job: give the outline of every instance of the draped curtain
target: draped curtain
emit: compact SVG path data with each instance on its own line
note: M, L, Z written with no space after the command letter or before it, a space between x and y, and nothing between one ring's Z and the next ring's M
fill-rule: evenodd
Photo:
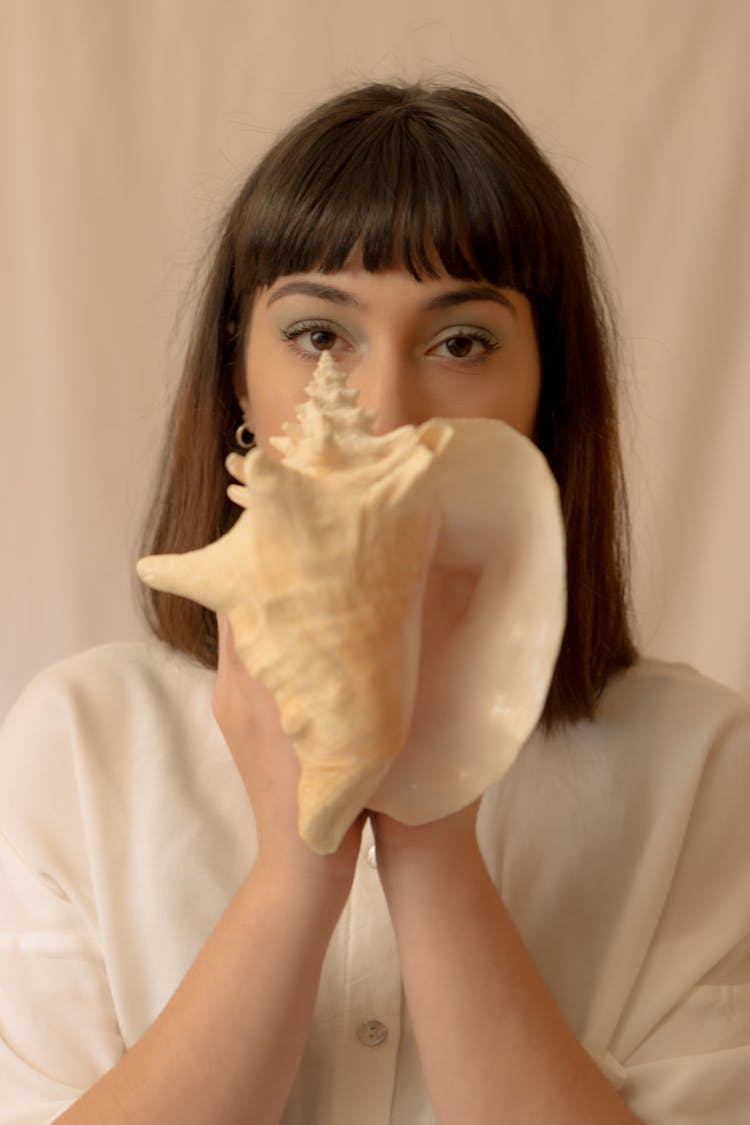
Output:
M136 604L133 563L170 394L177 376L193 299L193 279L225 203L277 131L312 104L352 83L395 76L479 80L510 103L552 159L590 215L620 317L623 427L633 515L634 605L642 648L651 654L689 662L750 696L750 519L750 315L750 7L745 0L391 0L361 5L328 0L0 0L0 317L0 485L2 544L0 714L36 669L88 645L145 635Z

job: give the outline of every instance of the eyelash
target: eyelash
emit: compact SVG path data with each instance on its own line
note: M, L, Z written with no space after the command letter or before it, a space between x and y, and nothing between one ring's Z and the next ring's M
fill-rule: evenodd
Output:
M321 320L308 320L295 323L290 327L282 330L282 336L287 344L299 355L309 358L311 354L298 346L297 341L302 336L316 332L323 332L330 333L335 339L339 339L341 335L337 328L329 322ZM459 360L463 359L467 363L480 361L487 354L498 350L501 346L500 342L488 332L482 329L473 327L469 329L461 329L442 339L436 346L445 345L449 340L458 339L468 339L482 345L485 350L481 355L465 357L451 357ZM333 349L314 349L317 353Z
M337 338L341 335L332 324L324 321L314 321L310 320L298 322L286 329L281 330L284 339L297 354L307 356L311 355L298 346L296 342L300 336L315 332L326 332ZM322 351L331 349L319 349Z
M468 339L481 344L485 350L482 355L496 351L501 347L500 343L495 337L485 330L476 327L463 329L459 325L459 330L439 341L439 345L446 344L449 340L458 339ZM476 361L482 358L481 354L480 356L465 357L467 362ZM451 357L454 358L463 358L461 357Z

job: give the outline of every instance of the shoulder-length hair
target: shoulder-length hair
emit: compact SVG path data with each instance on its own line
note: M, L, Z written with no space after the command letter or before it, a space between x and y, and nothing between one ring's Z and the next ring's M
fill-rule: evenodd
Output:
M532 309L541 362L542 380L536 439L558 481L567 536L568 612L566 627L543 718L546 726L591 716L607 679L636 659L628 621L625 501L616 414L612 318L598 281L586 225L557 175L510 111L477 91L452 87L373 84L336 96L308 114L281 137L253 171L228 212L202 294L175 404L144 547L150 553L183 552L203 545L227 531L239 513L226 497L225 459L241 419L233 384L254 296L281 276L297 272L341 270L356 249L369 272L404 266L418 279L433 276L436 257L450 276L514 289L527 296ZM156 635L210 667L217 663L215 616L193 602L148 590L146 612Z

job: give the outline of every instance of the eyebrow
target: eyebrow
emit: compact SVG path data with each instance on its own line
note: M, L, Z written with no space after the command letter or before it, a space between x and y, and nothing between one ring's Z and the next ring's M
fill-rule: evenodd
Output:
M512 302L501 292L495 288L488 285L470 285L438 295L427 302L425 308L429 310L439 310L475 301L492 301L506 307L515 316L516 310Z
M468 285L438 295L429 299L424 306L426 311L437 311L476 301L493 301L508 309L515 318L516 312L515 305L502 293L490 285ZM336 287L308 280L300 280L287 282L274 291L267 299L267 306L271 305L283 297L294 295L310 296L344 306L363 308L362 302L352 294Z
M274 291L267 299L267 306L271 305L283 297L291 295L302 295L315 297L338 304L358 307L362 307L361 303L357 298L343 290L324 284L306 280L287 282Z

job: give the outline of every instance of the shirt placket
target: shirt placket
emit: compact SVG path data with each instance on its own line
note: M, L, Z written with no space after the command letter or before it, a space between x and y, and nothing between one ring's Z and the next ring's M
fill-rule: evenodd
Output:
M344 923L338 935L341 972L337 973L339 987L343 990L335 1021L335 1043L330 1125L350 1125L355 1119L358 1125L387 1125L390 1121L401 1027L402 990L396 944L387 905L380 882L372 830L368 821L364 831L356 874Z

